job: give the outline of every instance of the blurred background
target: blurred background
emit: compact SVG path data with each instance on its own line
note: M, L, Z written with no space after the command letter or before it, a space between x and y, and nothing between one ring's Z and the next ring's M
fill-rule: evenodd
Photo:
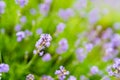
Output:
M113 76L109 76L107 69L109 65L113 64L114 60L115 59L120 57L120 0L0 0L0 62L8 64L10 69L7 73L2 73L2 80L25 80L28 74L33 74L36 80L52 80L50 79L43 79L43 76L51 76L54 80L58 80L55 71L58 70L60 66L64 66L66 70L70 72L66 77L65 80L118 80ZM34 54L35 46L36 43L40 37L41 34L50 34L52 38L51 45L43 50L45 55L38 56L31 66L26 71L24 69L32 58ZM70 77L74 77L74 79Z

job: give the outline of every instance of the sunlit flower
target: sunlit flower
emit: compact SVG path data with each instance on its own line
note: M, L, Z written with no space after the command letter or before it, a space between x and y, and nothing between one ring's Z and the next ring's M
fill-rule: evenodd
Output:
M0 14L3 14L5 11L6 3L4 1L0 1Z
M4 72L8 72L9 70L9 65L7 64L1 63L0 66L0 73Z

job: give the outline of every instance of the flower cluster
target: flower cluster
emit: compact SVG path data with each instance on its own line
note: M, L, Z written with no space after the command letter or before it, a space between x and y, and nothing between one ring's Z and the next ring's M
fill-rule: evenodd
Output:
M0 1L0 14L3 14L5 11L6 3L4 1Z
M22 7L23 7L28 4L28 0L15 0L16 4L19 4L21 8Z
M8 72L9 70L9 65L4 63L1 63L0 66L0 73L4 72Z
M35 79L33 74L29 74L26 76L26 80L34 80Z

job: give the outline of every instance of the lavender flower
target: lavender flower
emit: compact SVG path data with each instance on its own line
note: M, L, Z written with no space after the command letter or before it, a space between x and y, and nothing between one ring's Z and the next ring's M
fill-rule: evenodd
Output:
M15 0L16 4L17 4L21 5L19 6L23 8L24 6L28 4L28 0Z
M37 41L35 45L38 50L41 50L41 48L48 47L50 46L50 41L52 40L52 36L51 38L50 34L41 34L41 38Z
M42 28L38 28L36 31L36 32L38 35L42 34L43 30L42 32Z
M113 26L115 30L119 30L120 28L120 22L116 22Z
M24 24L25 22L26 24L26 16L22 16L20 19L20 22Z
M63 31L66 25L63 23L59 23L57 26L57 27L56 31L60 33Z
M89 44L85 44L86 51L89 52L93 49L93 44L91 43L87 43Z
M51 55L48 53L46 53L42 58L43 61L47 61L51 60Z
M39 7L40 13L45 16L48 14L50 7L50 5L48 4L42 3L44 4L40 4Z
M40 80L54 80L51 76L47 76L46 75L42 76L42 79Z
M0 14L2 14L6 11L4 10L6 6L6 3L3 1L0 1Z
M32 32L28 30L25 30L24 32L26 36L31 36L32 34Z
M63 38L63 39L59 41L59 46L56 50L57 53L60 54L61 54L67 51L68 49L68 44L67 39Z
M80 76L80 80L89 80L86 76L82 75Z
M0 73L4 72L8 72L9 70L9 65L4 63L1 63L0 66Z
M98 73L99 71L99 70L97 66L92 66L94 67L91 67L90 72L92 75L93 73L93 75Z
M29 74L26 76L26 80L34 80L34 75L33 74Z
M107 67L107 70L110 76L114 76L118 78L120 78L120 59L118 58L116 58L113 65Z
M64 80L66 77L66 75L69 75L69 71L65 71L67 70L62 66L60 66L60 70L56 70L55 73L57 75L58 75L59 80Z
M67 79L70 80L77 80L75 76L71 76Z
M31 10L30 8L30 13L31 15L35 15L36 13L36 11L33 7Z
M16 33L17 39L18 42L22 41L23 38L24 40L25 36L25 32L21 31L20 31Z
M17 31L17 32L21 30L21 25L19 24L18 23L15 27L15 31Z
M51 4L52 0L44 0L44 3L49 4Z

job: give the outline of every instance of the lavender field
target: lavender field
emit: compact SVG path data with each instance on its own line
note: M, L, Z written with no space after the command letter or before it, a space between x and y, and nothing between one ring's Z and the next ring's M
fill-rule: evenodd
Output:
M0 80L120 80L120 0L0 0Z

